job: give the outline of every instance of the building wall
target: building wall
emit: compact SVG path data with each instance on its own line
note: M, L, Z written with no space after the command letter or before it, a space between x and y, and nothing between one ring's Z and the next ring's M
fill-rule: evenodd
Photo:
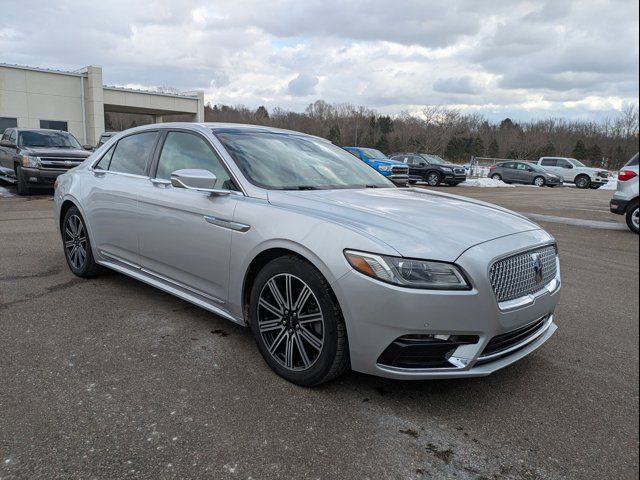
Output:
M187 95L158 93L103 86L102 68L94 66L88 66L76 72L60 72L28 67L0 64L0 117L16 118L18 127L25 128L40 128L40 120L59 121L66 121L69 131L82 143L95 145L100 136L105 130L105 109L110 111L148 114L152 115L156 122L162 122L164 115L177 114L190 114L194 122L204 122L204 94L201 90Z
M0 66L0 117L12 117L17 118L18 127L33 128L40 128L40 120L58 120L67 122L69 131L82 142L84 133L83 124L82 93L82 76L53 73Z

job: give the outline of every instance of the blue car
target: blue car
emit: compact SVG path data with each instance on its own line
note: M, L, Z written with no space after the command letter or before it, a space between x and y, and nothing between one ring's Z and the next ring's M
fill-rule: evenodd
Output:
M341 147L370 166L399 186L405 186L409 181L409 171L408 166L401 162L389 159L383 153L378 150L370 148L354 147Z

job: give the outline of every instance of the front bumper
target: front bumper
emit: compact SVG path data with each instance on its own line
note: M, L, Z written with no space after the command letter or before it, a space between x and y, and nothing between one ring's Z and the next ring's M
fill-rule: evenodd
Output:
M393 175L388 175L387 178L389 179L395 184L399 186L406 186L409 180L409 175L405 174L391 174Z
M23 167L22 171L30 186L52 187L59 176L67 171L63 169L50 169L28 168Z
M443 182L446 183L452 184L453 183L460 183L466 181L466 174L445 173L444 175Z
M556 276L557 287L551 291L544 289L524 305L505 310L499 307L488 279L488 266L496 259L508 252L534 247L550 241L550 236L540 230L513 235L482 244L468 250L455 261L472 280L473 288L468 291L444 291L409 289L382 283L352 270L338 280L339 299L346 320L352 368L359 372L396 379L421 379L471 377L487 375L517 361L535 350L550 338L556 330L553 314L560 295L560 273ZM458 348L450 359L451 365L443 368L400 368L379 362L381 355L396 340L407 336L450 335L478 338L475 343ZM544 327L538 331L535 338L528 338L511 351L499 357L481 360L483 352L493 337L515 331L540 319L544 319Z

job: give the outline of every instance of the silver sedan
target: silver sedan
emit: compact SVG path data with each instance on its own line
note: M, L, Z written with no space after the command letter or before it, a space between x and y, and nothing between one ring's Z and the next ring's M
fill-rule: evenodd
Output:
M399 188L364 163L353 162L349 153L323 139L295 132L248 125L178 123L149 125L122 132L97 149L87 161L57 179L54 210L68 267L79 277L92 277L106 267L147 283L237 323L249 326L265 362L279 375L299 385L318 385L350 369L400 380L483 376L509 365L540 347L556 330L553 313L560 293L560 272L555 240L546 231L522 216L493 205L423 189Z

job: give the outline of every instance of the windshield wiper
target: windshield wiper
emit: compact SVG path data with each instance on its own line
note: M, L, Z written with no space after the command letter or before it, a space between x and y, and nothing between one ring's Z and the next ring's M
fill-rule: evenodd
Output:
M322 188L320 187L308 185L301 185L303 186L298 186L293 189L300 190L321 190Z
M364 184L365 188L381 188L380 186L372 184Z

